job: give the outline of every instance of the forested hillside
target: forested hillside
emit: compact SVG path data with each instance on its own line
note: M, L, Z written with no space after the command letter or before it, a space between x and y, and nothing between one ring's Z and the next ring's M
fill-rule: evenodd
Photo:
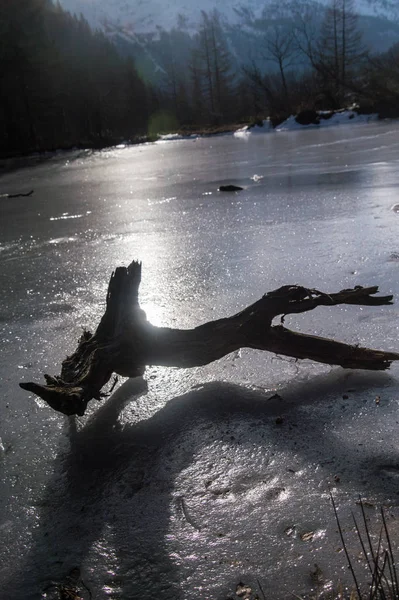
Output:
M91 31L84 19L71 16L49 0L15 0L0 3L0 151L2 155L11 155L24 152L77 145L102 145L109 139L126 138L146 134L151 94L138 76L132 59L121 58L113 44L101 33Z
M120 35L108 36L105 32L93 31L82 16L72 16L50 0L15 0L0 3L0 154L4 156L69 147L100 147L128 140L152 139L156 134L180 128L188 130L224 127L231 124L270 117L274 124L300 111L337 109L355 103L365 112L377 111L382 116L399 116L399 46L394 44L387 52L378 55L370 50L359 27L353 0L331 0L322 15L300 12L291 21L276 19L269 25L267 38L260 32L256 39L257 54L241 55L239 62L217 11L203 12L198 29L190 34L179 29L158 32L158 55L130 45L128 53ZM142 61L151 61L158 74L158 79L149 81ZM125 32L125 43L129 44L129 34Z

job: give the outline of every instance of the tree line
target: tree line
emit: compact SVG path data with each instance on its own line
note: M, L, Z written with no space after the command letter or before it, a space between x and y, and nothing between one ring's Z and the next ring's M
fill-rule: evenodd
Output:
M388 52L378 54L371 51L364 42L353 0L331 0L321 15L314 12L314 8L294 5L289 19L277 19L268 26L263 36L257 36L257 56L241 57L240 65L228 49L228 40L223 30L218 12L202 13L202 20L198 34L194 38L189 65L188 92L193 99L188 121L206 124L270 117L274 126L290 115L301 111L324 110L335 110L355 104L360 112L378 112L381 117L399 117L399 43L394 44Z
M171 128L200 129L270 117L275 124L290 115L308 109L336 109L356 102L364 112L378 111L383 116L399 116L399 43L383 54L372 54L363 43L353 0L331 0L320 21L311 12L297 11L284 22L276 20L265 35L257 38L257 56L235 56L218 11L203 12L198 31L194 36L175 31L161 33L162 49L160 56L162 77L150 83L139 72L133 51L123 52L101 32L92 30L83 17L72 16L51 0L2 0L0 4L0 152L2 156L74 146L102 146L126 140L138 140ZM187 51L182 53L177 41L183 39Z
M107 142L147 134L146 126L151 105L155 106L156 101L139 76L132 59L121 57L112 43L100 32L93 32L86 21L81 17L72 16L50 0L15 0L0 2L0 152L3 156L39 150L45 150L78 145L85 146L103 145Z

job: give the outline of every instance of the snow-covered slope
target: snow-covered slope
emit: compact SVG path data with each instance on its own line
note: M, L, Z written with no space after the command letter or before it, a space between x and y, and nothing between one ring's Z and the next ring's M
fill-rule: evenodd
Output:
M203 0L196 3L191 0L59 0L65 9L77 15L82 14L93 28L103 30L108 37L115 42L122 54L133 56L139 72L148 82L164 85L170 75L170 63L188 77L188 58L191 54L194 34L198 32L203 11L209 14L214 10L218 11L226 43L237 71L250 60L257 59L259 68L268 69L274 68L259 51L260 44L273 35L276 22L283 31L290 31L297 12L310 11L314 17L316 26L320 26L324 16L323 5L327 5L330 0ZM365 45L375 52L383 52L399 40L399 0L354 0L356 9L361 16L358 23Z
M158 0L61 0L62 7L77 14L81 13L92 25L97 26L107 21L130 27L137 33L146 33L156 31L157 27L169 30L179 23L180 27L188 29L196 29L201 17L201 11L209 12L216 8L229 22L234 23L240 20L240 15L242 7L240 2L230 3L225 0L202 0L198 4L185 0L176 0L172 2L165 2ZM247 0L245 7L255 18L262 13L265 3L258 0Z
M276 3L272 0L240 0L232 2L228 0L201 0L197 3L186 0L175 0L167 2L160 0L61 0L61 5L70 12L78 14L82 13L93 27L102 27L108 20L115 24L126 26L136 33L145 33L154 32L159 27L169 30L177 25L188 30L196 29L201 17L201 11L209 12L216 9L221 13L222 17L232 25L259 18L264 14L270 16L278 6L279 10L289 7L292 3L288 0ZM365 15L378 16L399 22L399 2L395 0L357 0L356 7L358 12ZM321 4L326 4L329 0L319 0ZM307 0L302 0L303 4L308 4Z

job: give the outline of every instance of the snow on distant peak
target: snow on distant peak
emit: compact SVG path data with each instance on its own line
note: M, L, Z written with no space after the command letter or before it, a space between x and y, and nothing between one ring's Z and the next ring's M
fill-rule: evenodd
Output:
M229 3L225 0L203 0L199 3L192 3L185 0L176 0L172 3L166 3L162 0L61 0L62 7L75 14L82 14L93 27L103 26L104 22L111 22L118 25L127 25L136 33L147 33L156 31L157 26L169 31L179 23L180 27L190 30L197 30L201 17L201 11L209 12L215 9L219 10L222 16L232 23L237 22L239 18L234 5ZM259 4L258 0L248 0L248 6Z
M268 8L272 15L277 7L276 0L237 0L232 2L228 0L202 0L197 3L187 0L176 0L167 3L162 0L60 0L62 6L67 10L77 15L82 14L94 28L103 27L105 23L110 22L119 26L128 27L134 33L153 33L160 27L168 31L178 25L188 31L196 31L201 18L201 11L209 12L215 9L219 11L223 19L227 21L232 25L237 24L244 25L248 20L252 21L261 17ZM355 0L355 8L357 12L368 15L384 17L394 21L399 21L399 2L395 0ZM282 5L291 6L290 0L281 0L278 5L281 9ZM329 0L318 0L320 4L328 5ZM309 4L309 0L302 0L303 5Z

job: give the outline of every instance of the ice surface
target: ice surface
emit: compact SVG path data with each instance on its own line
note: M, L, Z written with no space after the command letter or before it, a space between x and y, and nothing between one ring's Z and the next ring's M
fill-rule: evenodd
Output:
M61 154L47 163L1 175L0 194L34 188L31 198L0 198L1 370L0 447L0 597L9 600L56 598L57 586L74 580L82 598L109 599L226 599L234 596L239 581L258 593L277 600L351 582L329 498L332 489L350 550L356 558L360 552L351 518L359 493L367 502L366 510L374 537L378 531L378 508L385 505L394 548L399 540L398 366L386 374L350 372L304 361L299 363L246 349L206 367L189 370L149 368L144 379L123 381L109 400L91 405L88 416L77 419L63 417L17 387L20 380L40 380L42 372L58 373L61 360L73 349L84 325L94 327L103 311L108 277L115 267L136 258L143 261L142 305L152 323L187 327L237 311L270 290L291 282L331 292L356 285L380 285L382 293L399 296L398 259L398 198L399 126L386 122L317 130L293 131L239 139L229 136L139 146L88 153ZM287 319L287 327L390 350L398 350L398 303L390 307L327 307ZM238 184L245 190L231 195L217 192L219 185ZM363 560L355 563L364 584L369 578ZM315 577L316 563L325 578Z

